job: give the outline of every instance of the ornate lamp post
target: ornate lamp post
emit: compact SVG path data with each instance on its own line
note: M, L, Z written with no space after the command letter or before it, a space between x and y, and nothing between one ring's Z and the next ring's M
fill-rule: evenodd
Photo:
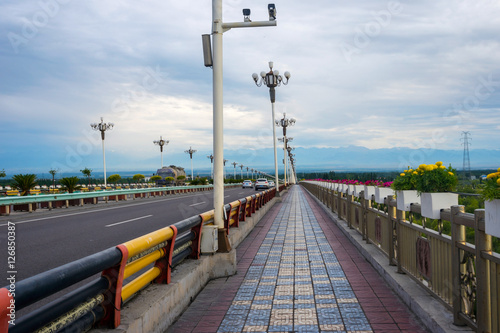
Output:
M240 175L241 179L243 179L243 175L242 171L244 167L244 165L242 164L240 164Z
M236 179L236 171L235 170L237 169L235 169L238 164L237 162L232 162L234 163L230 163L233 165L234 169L234 171L233 178Z
M249 167L246 167L247 174L246 177L247 179L249 175Z
M284 151L285 155L284 160L284 171L285 169L284 175L284 179L285 187L287 182L286 180L287 166L286 159L286 155L287 141L291 141L292 140L287 140L286 131L286 130L288 126L292 126L295 124L296 120L293 118L286 118L286 113L283 113L283 118L279 120L275 120L276 126L281 127L282 127L283 131L283 135Z
M228 163L228 160L227 159L223 159L223 170L224 168L223 176L224 180L226 177L226 173L225 166L227 161Z
M114 127L114 123L104 123L103 121L103 117L101 117L101 122L97 124L98 123L94 123L90 124L91 128L97 131L97 130L101 132L102 143L103 157L104 178L104 183L106 189L107 186L106 165L105 156L105 142L104 144L106 130L110 130Z
M188 153L190 155L191 165L191 180L193 180L194 179L193 174L193 165L192 158L193 154L198 150L193 150L190 146L190 149L189 150L185 150L185 153Z
M211 155L207 155L207 158L211 160L211 176L213 180L213 163L214 157L212 153Z
M251 167L252 179L254 179L254 169L252 168Z
M284 158L283 160L285 172L284 173L284 180L286 186L287 178L287 155L286 157L287 152L287 148L288 142L294 141L292 137L287 138L285 135L283 138L278 138L278 142L279 141L284 143L283 152L284 150Z
M154 144L159 146L160 147L161 157L161 168L163 168L163 148L166 144L167 146L169 142L168 140L164 140L163 141L162 136L160 136L160 140L157 140L153 141Z
M259 87L264 84L269 88L271 104L272 104L272 118L273 138L274 152L275 172L275 176L276 196L279 196L278 167L277 158L276 133L275 130L275 87L279 86L282 84L287 85L291 75L288 71L284 73L285 80L280 74L279 76L279 71L275 70L273 72L273 62L269 62L270 71L266 73L263 70L260 74L261 78L259 82L259 75L253 72L252 77L256 85Z

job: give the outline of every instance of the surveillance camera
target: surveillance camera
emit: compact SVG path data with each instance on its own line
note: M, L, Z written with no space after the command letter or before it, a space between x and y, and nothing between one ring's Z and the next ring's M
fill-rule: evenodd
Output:
M272 21L276 20L276 13L277 13L276 9L275 4L268 4L269 20Z
M246 22L251 22L250 18L251 10L249 9L243 9L243 14L245 23Z

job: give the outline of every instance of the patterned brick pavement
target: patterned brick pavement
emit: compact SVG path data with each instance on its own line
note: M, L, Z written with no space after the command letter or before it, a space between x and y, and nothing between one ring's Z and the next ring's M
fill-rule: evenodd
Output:
M294 186L285 197L283 202L274 206L241 245L237 248L238 274L232 277L211 281L180 318L167 332L171 333L182 332L415 332L426 332L406 307L391 290L377 273L335 225L328 215L298 186Z

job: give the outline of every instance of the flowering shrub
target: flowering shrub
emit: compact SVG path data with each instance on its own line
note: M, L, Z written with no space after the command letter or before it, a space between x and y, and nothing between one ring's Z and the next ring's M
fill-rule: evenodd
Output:
M497 199L500 199L500 168L498 168L497 172L489 174L487 177L484 188L482 194L483 199L489 201Z
M458 183L458 178L455 171L451 166L445 167L442 162L437 162L434 164L428 164L430 165L421 164L415 172L416 188L420 193L427 192L449 192L455 190Z
M416 178L419 174L417 172L410 168L409 168L403 172L392 182L391 186L394 190L398 191L409 190L416 190L416 182L417 184Z

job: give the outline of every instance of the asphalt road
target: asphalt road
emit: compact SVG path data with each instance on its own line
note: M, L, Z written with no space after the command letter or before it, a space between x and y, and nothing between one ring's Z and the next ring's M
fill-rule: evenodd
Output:
M16 280L18 281L64 264L122 243L172 224L186 218L211 210L213 206L213 191L207 191L184 194L117 202L103 203L81 207L60 208L51 211L45 210L32 213L15 213L8 217L0 217L0 286L7 285L8 266L7 259L7 221L15 222L16 242ZM225 190L225 204L259 192L252 189L233 188Z

